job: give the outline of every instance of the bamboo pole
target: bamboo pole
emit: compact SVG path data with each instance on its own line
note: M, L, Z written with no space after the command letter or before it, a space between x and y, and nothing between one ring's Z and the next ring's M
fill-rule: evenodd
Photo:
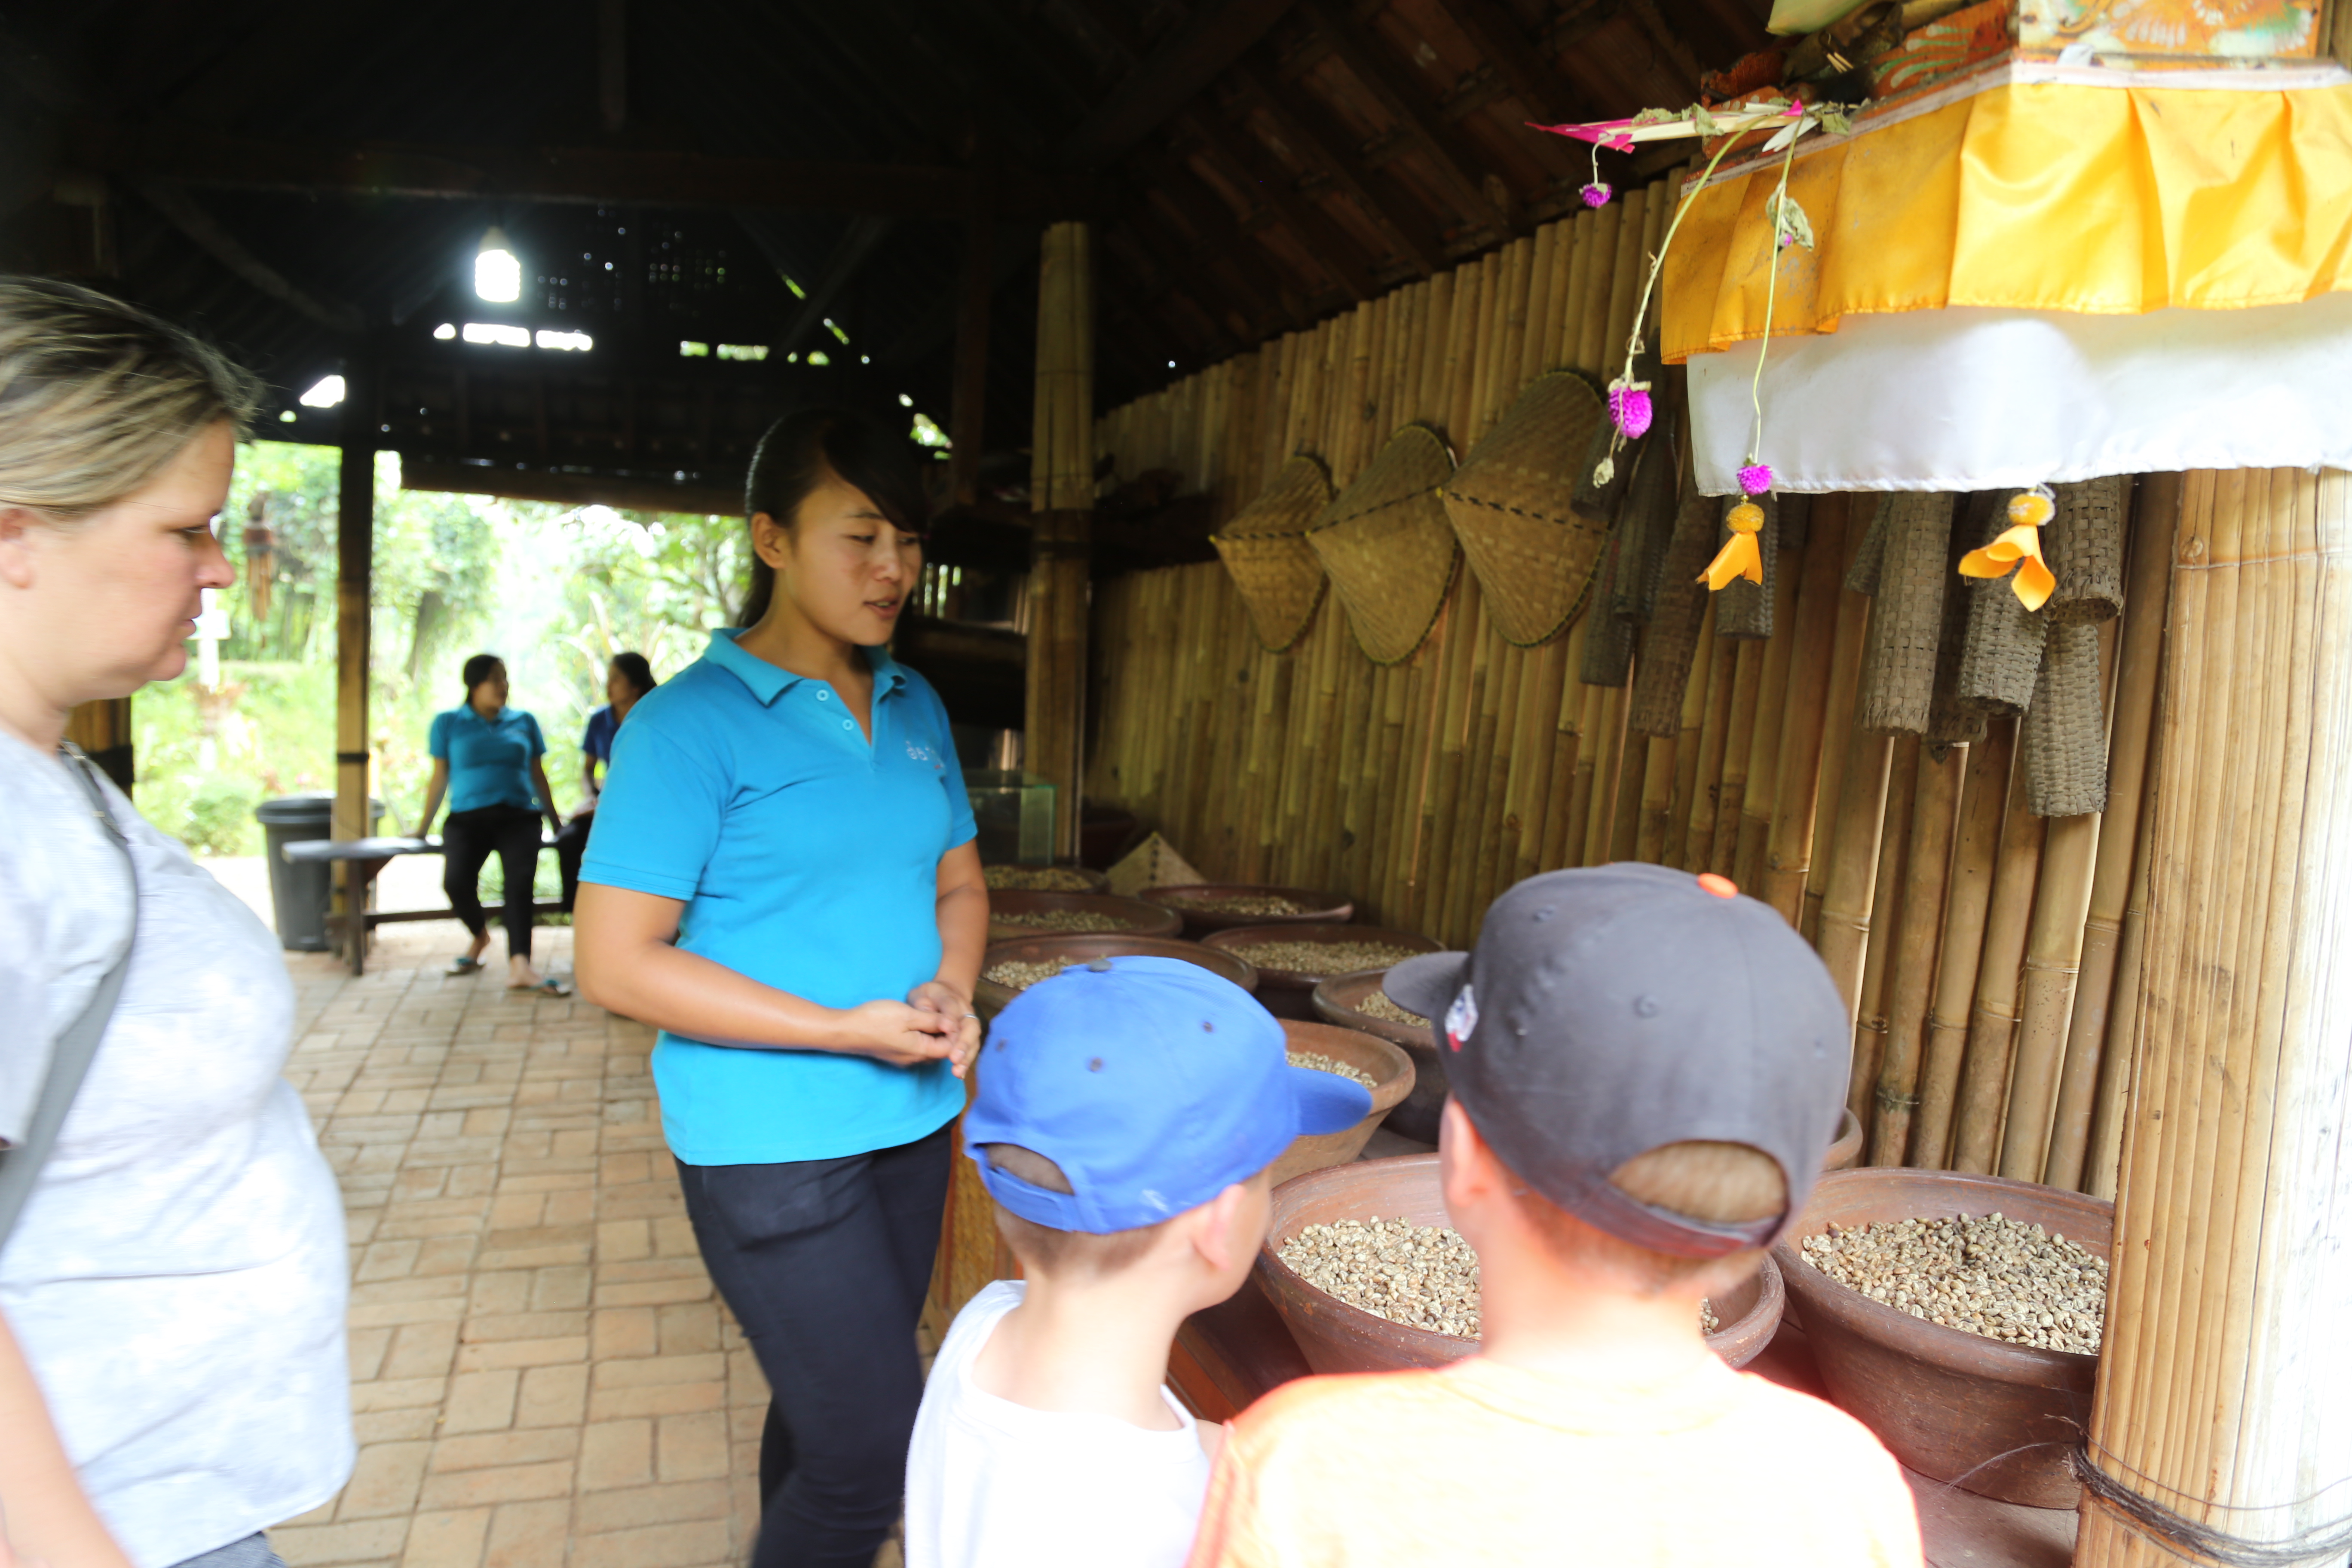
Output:
M1711 595L1706 617L1714 645L1705 714L1701 724L1699 752L1682 859L1683 868L1695 873L1710 869L1721 788L1732 718L1733 700L1744 642L1715 635L1716 606Z
M1833 832L1843 799L1845 772L1853 754L1851 741L1859 697L1860 679L1872 605L1869 596L1843 590L1843 584L1860 552L1874 507L1869 498L1847 497L1844 562L1840 576L1837 616L1825 719L1821 745L1822 767L1816 799L1829 812ZM1817 942L1828 882L1837 847L1833 837L1826 854L1816 852L1807 880L1799 930L1807 940Z
M1875 1084L1868 1163L1875 1165L1904 1164L1915 1114L1936 960L1939 944L1965 760L1958 750L1917 747L1917 777L1896 942L1891 958L1885 995L1886 1047Z
M1693 656L1676 749L1675 786L1660 847L1660 862L1682 869L1688 866L1687 850L1693 809L1700 797L1700 773L1710 697L1717 661L1712 602L1705 605Z
M1908 1164L1928 1168L1948 1168L1950 1143L1969 1030L1969 1010L1976 992L2000 848L2003 815L2014 758L2016 723L2011 719L1989 720L1984 738L1969 746L1937 967Z
M1455 591L1455 609L1445 652L1446 668L1433 782L1424 801L1422 848L1417 857L1420 890L1412 904L1415 929L1444 941L1444 893L1450 884L1451 859L1459 817L1454 805L1458 799L1466 741L1476 700L1472 682L1472 660L1482 633L1483 618L1475 574L1463 573Z
M1816 947L1845 1005L1849 1021L1859 1018L1861 986L1869 952L1893 746L1890 738L1853 728L1848 736L1849 752L1824 881L1824 895Z
M1562 648L1563 679L1559 709L1556 721L1549 784L1542 808L1538 870L1560 869L1570 864L1570 826L1583 820L1577 810L1575 791L1583 765L1581 740L1585 688L1569 673L1579 669L1591 620L1589 610L1571 628Z
M1599 374L1608 353L1609 304L1623 204L1612 204L1578 217L1580 226L1587 226L1587 258L1586 297L1580 321L1575 366L1590 374Z
M1764 642L1762 665L1734 855L1733 879L1744 889L1759 885L1769 841L1786 698L1799 633L1794 621L1794 602L1803 564L1800 552L1783 551L1774 584L1774 622L1776 635Z
M2119 1110L2125 1083L2120 1068L2126 1053L2106 1051L2110 1014L2131 1006L2124 993L2137 984L2137 971L2118 971L2124 914L2145 826L2141 802L2150 772L2150 738L2157 702L2170 577L2169 542L2178 524L2181 489L2179 475L2158 474L2143 480L2136 513L2110 742L2110 805L2103 826L2083 941L2082 966L2057 1099L2051 1147L2042 1180L2064 1188L2084 1185L2086 1153L2101 1142L2092 1135L2095 1116L2111 1103Z
M2025 808L2025 769L2013 767L1979 965L1956 1120L1952 1169L1990 1174L1997 1152L2016 1032L2020 978L2044 837L2045 822Z
M1637 845L1641 800L1648 753L1654 740L1630 727L1631 680L1625 687L1612 690L1616 755L1610 799L1604 816L1607 826L1604 853L1609 863L1633 859Z
M1753 639L1737 639L1738 658L1717 793L1714 834L1709 847L1707 869L1728 876L1737 867L1740 821L1759 711L1766 654L1765 645Z
M1843 580L1846 561L1846 498L1827 495L1813 504L1802 574L1787 635L1793 646L1780 724L1781 733L1759 897L1795 927L1801 925L1805 887L1811 874L1815 824L1832 669L1840 629L1845 626Z
M1514 786L1515 843L1507 881L1513 885L1540 870L1544 833L1557 752L1557 725L1568 671L1566 653L1570 638L1555 637L1535 651L1535 666L1524 688L1515 766L1520 768Z
M1547 370L1550 344L1557 329L1557 311L1565 297L1558 285L1563 280L1558 246L1567 228L1562 221L1542 226L1534 237L1530 261L1527 318L1517 344L1520 356L1513 386L1520 390Z
M1896 740L1891 754L1886 806L1872 898L1873 910L1885 912L1885 929L1867 947L1857 1003L1853 1053L1850 1069L1848 1106L1869 1134L1873 1112L1872 1091L1885 1058L1888 1026L1885 1002L1887 973L1901 933L1895 921L1907 868L1907 853L1916 801L1917 739L1906 735Z
M1587 710L1591 727L1588 732L1596 754L1587 798L1580 865L1595 866L1609 862L1613 797L1622 768L1626 736L1622 699L1624 688L1595 688Z
M1496 815L1494 809L1496 740L1504 713L1516 697L1509 685L1517 669L1517 661L1489 620L1482 627L1480 646L1474 656L1474 681L1478 701L1464 761L1463 795L1454 806L1462 820L1453 853L1445 931L1459 934L1471 929L1481 911L1475 897L1480 868L1490 846Z
M2072 1013L2100 830L2100 814L2085 814L2048 819L2021 985L2018 1037L2000 1148L1999 1173L2012 1179L2039 1181L2045 1162L2067 1027Z

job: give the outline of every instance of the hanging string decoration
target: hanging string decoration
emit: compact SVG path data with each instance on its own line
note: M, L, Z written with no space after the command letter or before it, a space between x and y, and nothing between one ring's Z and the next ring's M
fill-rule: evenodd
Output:
M1772 469L1759 458L1762 425L1759 380L1770 337L1772 305L1781 252L1793 245L1812 248L1811 222L1786 188L1797 142L1809 130L1824 129L1837 135L1852 130L1843 106L1775 100L1751 100L1738 107L1712 110L1699 104L1679 111L1652 109L1626 120L1533 127L1591 144L1595 176L1581 191L1588 206L1603 205L1613 193L1599 175L1599 150L1630 152L1638 142L1681 138L1719 138L1720 144L1679 205L1648 270L1625 349L1624 366L1605 390L1614 434L1594 470L1594 485L1605 488L1614 476L1616 455L1628 441L1641 439L1654 421L1651 384L1635 378L1635 362L1643 351L1643 327L1667 255L1682 220L1725 157L1748 132L1777 127L1762 150L1785 153L1779 187L1765 207L1776 231L1768 285L1766 322L1751 397L1756 415L1747 462L1738 474L1744 500L1730 509L1724 520L1732 535L1699 579L1713 592L1739 578L1761 584L1763 569L1757 539L1765 517L1756 499L1771 492Z
M2056 576L2044 559L2040 531L2055 514L2055 497L2048 485L2037 485L2011 498L2006 510L2010 527L1989 544L1968 552L1958 564L1959 574L1975 578L1998 579L2016 570L2011 584L2018 601L2029 611L2039 611L2056 588Z

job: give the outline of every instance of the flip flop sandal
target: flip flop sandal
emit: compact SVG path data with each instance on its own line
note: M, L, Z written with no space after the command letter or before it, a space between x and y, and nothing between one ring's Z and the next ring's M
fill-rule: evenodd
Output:
M444 973L450 977L460 977L480 973L486 966L478 960L471 957L460 956L453 961Z
M556 998L567 998L572 994L571 988L559 980L550 977L527 986L509 986L509 990L544 995Z

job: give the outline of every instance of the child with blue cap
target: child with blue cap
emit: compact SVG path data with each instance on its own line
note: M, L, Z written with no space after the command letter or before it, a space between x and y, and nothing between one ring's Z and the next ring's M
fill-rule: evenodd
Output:
M1222 1427L1198 1425L1161 1384L1174 1336L1185 1316L1227 1299L1241 1284L1267 1230L1269 1168L1297 1136L1340 1131L1370 1114L1369 1092L1339 1076L1289 1066L1281 1025L1243 989L1187 962L1142 956L1097 960L1028 988L997 1017L976 1067L979 1089L964 1118L964 1142L997 1205L996 1223L1026 1278L987 1286L959 1313L935 1361L910 1447L906 1530L908 1568L1177 1568L1192 1544Z

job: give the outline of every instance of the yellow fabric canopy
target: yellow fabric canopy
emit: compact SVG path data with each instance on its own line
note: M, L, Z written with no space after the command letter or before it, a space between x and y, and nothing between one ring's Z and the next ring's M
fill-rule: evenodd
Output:
M1835 332L1843 316L1977 306L2128 315L2171 307L2216 310L2297 301L2352 288L2352 86L2273 91L2008 83L1887 126L1799 152L1789 190L1809 216L1818 246L1784 252L1774 304L1773 335ZM1662 340L1670 363L1762 336L1772 225L1763 210L1781 174L1779 158L1709 185L1686 213L1664 263Z

